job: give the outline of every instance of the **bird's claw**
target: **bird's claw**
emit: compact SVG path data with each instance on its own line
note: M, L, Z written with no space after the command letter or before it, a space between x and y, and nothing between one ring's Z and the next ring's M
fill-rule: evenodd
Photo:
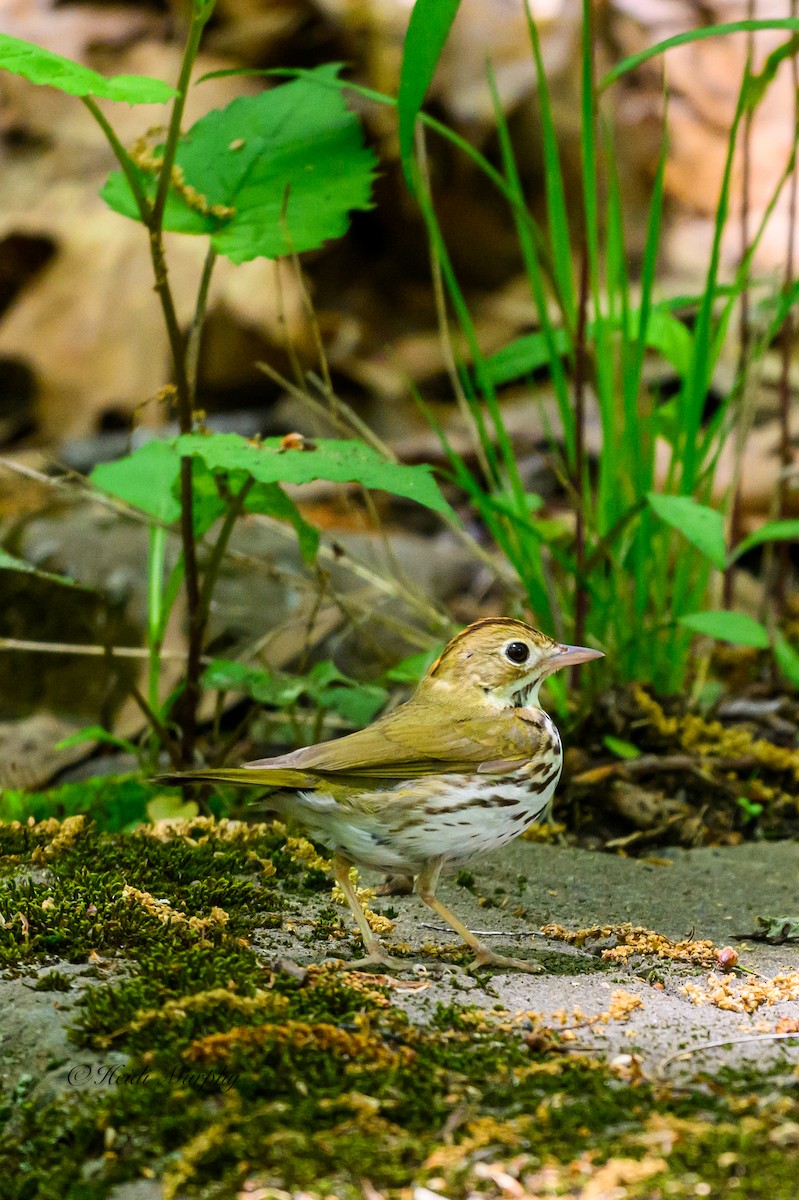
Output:
M532 974L541 973L544 969L542 965L535 960L524 960L497 954L486 947L477 952L476 956L467 969L471 973L482 968L491 967L502 969L510 969Z

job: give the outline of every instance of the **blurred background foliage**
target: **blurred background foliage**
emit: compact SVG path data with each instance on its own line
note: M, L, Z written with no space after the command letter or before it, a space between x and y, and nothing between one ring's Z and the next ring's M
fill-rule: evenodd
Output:
M605 89L586 122L586 44L594 79L667 38L714 23L795 15L789 3L596 0L588 36L579 0L533 0L538 63L522 0L462 0L424 105L514 188L549 240L528 245L514 210L473 156L429 129L418 162L424 180L415 197L403 178L395 111L355 88L345 93L379 162L371 210L354 212L347 236L296 258L215 265L199 357L196 405L209 429L247 436L364 437L389 459L438 467L455 524L399 497L321 481L288 488L305 521L323 531L318 558L309 566L287 527L260 516L244 519L233 534L210 609L201 712L215 746L237 753L249 744L291 743L363 722L401 681L411 683L452 628L483 615L518 610L563 636L587 633L613 652L595 707L597 747L635 745L640 712L608 687L617 678L647 679L712 716L728 692L747 701L743 717L787 746L796 743L796 705L787 695L763 715L757 698L791 684L797 615L791 549L745 541L768 521L798 517L794 399L793 254L796 66L789 32L774 29L699 40L650 59ZM0 437L0 518L6 551L95 590L65 589L39 576L2 571L0 784L38 787L87 753L101 724L124 750L143 728L130 684L147 685L144 640L151 614L148 529L88 493L80 478L176 426L169 402L170 358L142 230L108 209L98 194L115 162L99 129L80 105L4 72L0 74ZM189 96L183 125L275 82L252 72L342 62L347 81L394 96L398 87L410 0L221 1L205 32ZM15 0L0 14L0 29L109 74L177 78L186 13L183 4L52 4ZM726 514L713 555L686 532L685 512L640 511L649 490L686 493ZM206 245L199 238L165 235L178 318L188 330ZM178 685L186 652L185 612L179 599L159 642L163 696ZM675 619L699 608L737 611L742 648L718 651L710 668L712 621L676 628ZM113 107L113 120L125 147L164 120L163 109ZM689 411L713 463L685 489L684 417ZM598 260L581 333L577 305L593 220ZM608 450L609 414L619 393L639 417ZM753 620L773 634L779 616L785 648L778 673ZM654 313L639 356L630 315L641 312L643 291ZM631 491L624 456L651 440ZM607 549L629 510L637 523L633 541ZM569 425L579 391L580 462ZM475 416L496 403L487 439ZM583 167L587 149L599 162L589 187ZM162 569L173 570L178 548L166 542ZM653 600L640 626L639 584ZM749 820L735 796L730 826ZM747 550L725 573L725 552Z

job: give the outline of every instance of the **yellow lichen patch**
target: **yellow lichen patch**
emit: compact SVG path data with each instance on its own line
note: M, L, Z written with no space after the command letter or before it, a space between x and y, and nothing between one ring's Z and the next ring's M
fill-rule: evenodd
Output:
M286 837L285 848L294 862L301 863L304 867L321 871L329 871L331 867L330 861L321 856L311 842L306 837Z
M182 839L193 845L202 845L211 840L219 842L246 843L256 841L267 835L275 833L285 833L285 827L277 822L250 823L233 819L198 816L190 819L175 821L160 821L150 825L143 826L135 831L135 835L151 838L164 842Z
M471 1121L466 1125L465 1137L460 1138L456 1144L437 1147L423 1164L426 1170L445 1170L454 1166L474 1153L492 1145L513 1149L518 1148L529 1128L529 1120L527 1116L500 1121L491 1116L486 1116Z
M299 1052L308 1051L321 1053L341 1062L345 1070L349 1064L357 1065L358 1070L387 1070L410 1065L414 1057L414 1051L408 1046L390 1047L379 1037L365 1030L349 1031L325 1022L311 1024L303 1021L288 1021L284 1023L236 1027L224 1033L214 1034L192 1042L183 1055L188 1061L205 1063L225 1061L233 1055L251 1055L254 1051L276 1047L282 1052L287 1049Z
M375 976L363 972L342 970L336 962L320 964L311 964L308 968L306 987L310 990L323 991L332 984L337 989L348 989L356 992L363 997L364 1002L375 1007L391 1007L391 1002L375 984Z
M711 1005L724 1010L750 1013L762 1006L799 999L799 970L780 972L771 979L749 978L742 981L713 974L709 974L704 984L693 982L686 983L680 990L696 1005Z
M637 685L633 693L637 704L657 730L666 737L677 740L686 750L711 757L750 757L762 766L778 772L791 772L799 782L799 749L778 746L765 739L755 737L749 730L741 727L729 728L716 721L708 721L696 714L691 713L667 718L660 704Z
M711 940L684 940L675 942L655 931L625 923L619 925L597 926L574 931L565 929L554 922L542 927L541 932L548 937L581 947L589 940L616 938L618 945L601 950L601 958L611 961L622 961L636 954L706 966L719 965L718 953Z
M608 1009L596 1014L587 1014L577 1007L570 1010L563 1009L557 1010L551 1014L550 1021L563 1026L566 1033L582 1028L614 1022L625 1023L634 1012L644 1007L642 997L619 988L612 993Z
M51 840L46 845L38 846L32 851L31 858L32 862L38 865L43 865L51 860L59 854L71 848L85 832L88 827L86 815L81 814L67 817L62 822L53 818L40 822L36 826L37 830L51 836Z
M538 843L551 843L559 841L562 835L566 830L566 825L558 822L543 822L530 825L520 836L522 840Z
M157 1008L142 1011L127 1025L103 1038L103 1045L109 1045L119 1038L161 1023L184 1023L188 1015L214 1012L221 1007L241 1016L278 1016L289 1008L288 998L275 993L259 990L252 996L242 996L225 988L216 988L166 1001Z
M660 1156L647 1155L642 1158L613 1157L600 1164L596 1164L594 1152L588 1151L569 1163L551 1161L542 1166L538 1158L528 1153L521 1153L510 1159L491 1162L480 1160L471 1164L465 1177L462 1170L457 1173L461 1186L474 1196L506 1197L510 1200L542 1200L546 1197L564 1196L572 1200L623 1200L630 1195L642 1196L637 1186L666 1171L669 1164ZM462 1162L457 1158L450 1164L451 1151L461 1150L460 1146L442 1148L442 1155L447 1161L443 1169L457 1170ZM430 1178L427 1185L436 1190L447 1187L445 1179Z
M229 919L228 914L221 907L213 906L208 917L188 916L180 910L174 909L167 899L158 899L149 893L125 884L120 895L125 901L138 903L146 912L164 924L185 924L187 928L203 937L211 928L225 926Z

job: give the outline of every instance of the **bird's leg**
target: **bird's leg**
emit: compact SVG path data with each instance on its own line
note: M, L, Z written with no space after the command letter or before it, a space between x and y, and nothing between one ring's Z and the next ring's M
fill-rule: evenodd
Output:
M343 894L357 923L367 954L366 958L347 961L347 968L357 968L376 965L398 969L406 969L411 965L408 961L389 955L371 929L349 874L352 863L341 855L334 855L331 864L333 875Z
M530 973L538 973L543 969L537 962L498 955L466 927L457 917L435 894L438 883L443 860L439 858L427 863L421 870L416 883L417 894L437 915L454 929L475 953L472 967L491 966L511 968Z

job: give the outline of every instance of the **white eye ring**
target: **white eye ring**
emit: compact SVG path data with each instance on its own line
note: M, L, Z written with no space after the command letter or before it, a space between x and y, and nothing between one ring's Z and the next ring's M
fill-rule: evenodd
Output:
M505 658L514 665L521 666L528 662L531 657L531 648L527 643L518 639L514 639L506 644L503 648L503 653Z

